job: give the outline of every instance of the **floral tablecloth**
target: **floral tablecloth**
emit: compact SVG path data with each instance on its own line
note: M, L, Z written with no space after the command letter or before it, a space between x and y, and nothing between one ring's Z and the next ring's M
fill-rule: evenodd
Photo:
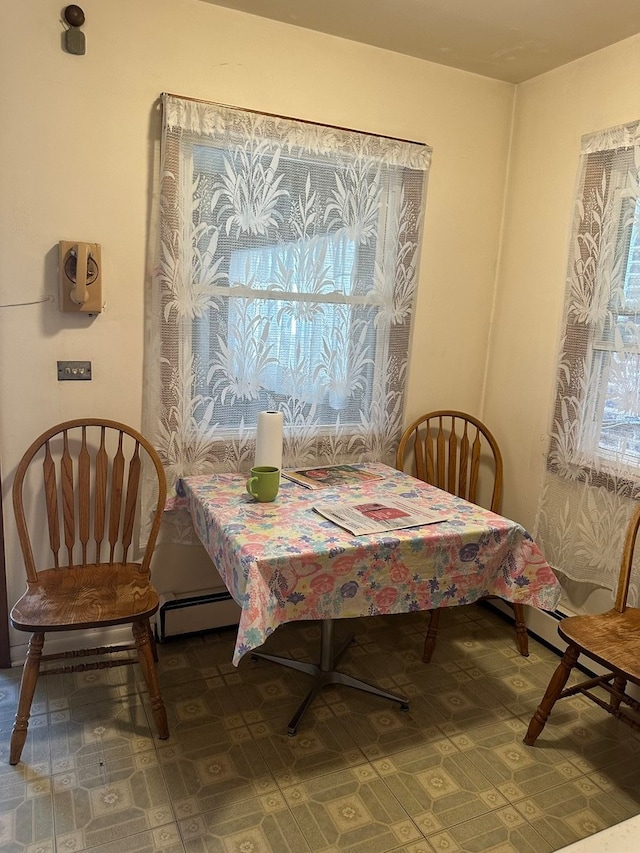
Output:
M560 597L560 584L526 529L518 524L379 463L359 466L383 475L383 479L315 491L283 479L277 499L271 503L257 503L246 493L244 476L237 474L204 475L186 478L180 483L196 532L241 611L233 662L236 666L244 654L260 646L281 623L294 620L344 618L415 611L471 603L488 594L553 611ZM420 501L425 508L446 512L448 521L381 534L355 537L313 511L314 504L364 499L382 501L386 496Z

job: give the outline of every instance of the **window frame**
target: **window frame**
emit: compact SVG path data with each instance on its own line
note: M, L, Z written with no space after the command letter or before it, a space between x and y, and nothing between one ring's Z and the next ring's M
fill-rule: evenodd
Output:
M386 185L398 186L395 211L384 214L384 248L381 270L372 268L374 298L379 298L378 318L381 336L374 362L382 381L374 388L370 416L348 430L339 422L333 435L301 411L294 397L284 411L283 465L290 466L376 461L392 464L402 427L412 319L419 278L419 264L431 149L428 145L166 94L162 95L162 132L156 207L152 220L156 241L149 272L149 296L146 312L144 426L163 460L170 488L183 476L215 472L246 471L254 458L257 412L240 420L240 427L220 428L206 399L193 394L193 374L203 366L195 362L192 318L203 310L220 280L206 268L205 250L192 235L193 187L193 146L212 138L239 154L248 139L271 138L281 151L293 152L304 160L309 152L330 151L332 156L351 163L350 182L332 210L341 220L339 227L352 227L358 239L384 213L376 206L370 213L366 206L372 187L360 193L359 168L380 170ZM297 225L298 232L311 232L304 211ZM332 200L323 191L322 216ZM352 218L346 205L353 201L356 214ZM373 301L369 296L361 302L369 310Z

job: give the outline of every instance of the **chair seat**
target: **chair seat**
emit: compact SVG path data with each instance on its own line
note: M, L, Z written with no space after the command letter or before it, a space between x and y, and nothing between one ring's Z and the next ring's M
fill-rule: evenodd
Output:
M589 657L596 660L607 668L621 671L640 684L640 608L627 608L622 614L614 609L603 614L568 617L560 622L558 628L559 633L567 642L578 646L581 651L587 652Z
M157 592L150 584L147 575L141 571L138 563L105 564L47 569L38 573L38 582L29 584L25 592L12 608L10 616L13 626L20 631L40 632L75 629L129 623L138 618L147 618L157 611L159 604Z

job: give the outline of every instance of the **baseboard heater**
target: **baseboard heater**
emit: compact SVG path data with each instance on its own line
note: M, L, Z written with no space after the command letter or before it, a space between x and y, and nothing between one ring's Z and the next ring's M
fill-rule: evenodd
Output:
M155 633L157 641L162 642L173 637L197 633L238 624L240 609L227 590L201 590L183 594L163 593L160 597L160 606L155 619Z
M186 593L163 593L160 597L160 606L155 618L155 638L160 642L179 636L207 631L238 624L240 609L227 590L218 588L214 590L199 590ZM547 645L553 647L559 652L564 651L564 644L560 641L555 627L558 621L571 614L557 609L553 611L541 611L531 610L527 621L529 631ZM500 600L492 600L484 603L512 620L514 612Z

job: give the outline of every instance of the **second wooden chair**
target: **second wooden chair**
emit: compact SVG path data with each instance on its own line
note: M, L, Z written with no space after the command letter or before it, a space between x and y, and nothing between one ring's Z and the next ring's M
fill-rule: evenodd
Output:
M483 505L495 512L499 512L503 485L503 467L502 456L496 439L483 423L471 415L456 410L439 410L422 415L406 428L401 438L396 455L396 469L405 471L430 484L471 502ZM508 602L514 611L517 647L521 655L528 656L528 640L523 605ZM424 646L423 661L430 662L436 644L441 608L429 611L429 622Z
M567 648L550 681L538 708L531 719L524 741L527 745L533 745L543 729L558 699L580 695L588 699L636 731L640 731L640 703L637 697L640 686L640 608L626 606L632 572L634 553L640 528L640 505L632 515L627 527L623 549L614 607L604 613L579 615L564 618L558 625L558 632L567 644ZM566 688L567 682L581 655L603 668L603 672Z

